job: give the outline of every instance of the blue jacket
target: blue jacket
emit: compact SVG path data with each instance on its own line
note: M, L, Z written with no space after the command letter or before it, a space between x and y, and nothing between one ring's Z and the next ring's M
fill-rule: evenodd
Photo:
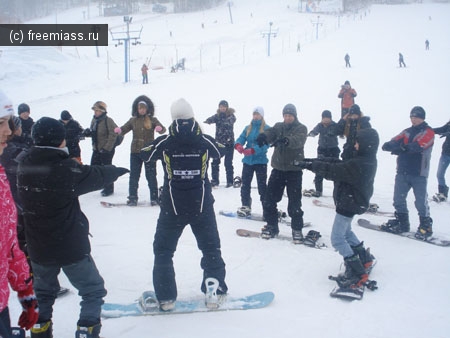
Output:
M242 160L243 163L248 165L261 164L267 164L268 162L267 151L270 145L264 145L263 147L259 147L256 141L257 136L260 134L261 120L252 120L251 125L251 131L247 137L247 132L250 125L245 127L243 131L236 141L236 144L244 145L246 149L251 148L255 150L255 154L248 156L244 156ZM270 128L269 126L265 125L264 127L264 131Z

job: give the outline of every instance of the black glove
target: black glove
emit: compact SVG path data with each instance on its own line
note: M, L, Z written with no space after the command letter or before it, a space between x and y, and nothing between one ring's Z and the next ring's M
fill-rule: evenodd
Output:
M282 145L288 145L289 143L289 139L286 137L279 139L275 141L272 145L274 147Z
M393 149L391 142L385 142L382 147L382 150L385 151L392 151L392 147Z
M259 147L261 147L265 145L268 145L267 136L263 133L262 133L258 135L256 139L256 143L257 143Z
M118 174L118 176L121 176L125 174L130 172L130 170L126 168L120 167L116 167Z
M91 129L89 128L87 128L83 130L82 135L85 137L91 137L92 133Z

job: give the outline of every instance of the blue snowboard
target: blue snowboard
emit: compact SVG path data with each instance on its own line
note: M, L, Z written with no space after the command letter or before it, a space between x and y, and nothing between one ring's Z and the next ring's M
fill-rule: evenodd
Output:
M104 318L117 318L127 316L145 316L179 314L199 312L213 312L218 311L241 310L256 309L268 306L274 298L274 293L270 292L265 292L239 298L228 297L226 302L216 309L210 309L205 306L205 301L204 297L187 300L177 300L175 308L170 311L162 311L160 310L156 301L154 307L148 307L145 312L139 300L129 304L105 303L102 307L102 311L101 316ZM147 298L152 297L156 299L155 295L153 291L145 291L143 297Z

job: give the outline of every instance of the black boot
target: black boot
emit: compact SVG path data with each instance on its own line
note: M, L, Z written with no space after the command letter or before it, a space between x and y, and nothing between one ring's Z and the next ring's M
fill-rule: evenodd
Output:
M409 216L407 213L399 213L395 212L395 219L388 220L388 222L382 225L381 228L384 231L392 233L397 234L405 232L409 232L410 229Z
M127 205L130 206L137 206L138 198L137 196L128 196Z
M439 193L444 195L446 199L448 197L448 193L449 187L447 186L443 186L439 185L438 188Z
M359 287L363 285L368 279L368 275L357 253L351 256L344 258L345 268L346 266L346 271L344 276L346 280L341 280L341 283L337 283L342 287L352 287L354 286Z
M374 258L375 257L371 254L369 249L365 249L364 244L364 242L361 242L360 244L356 246L352 246L353 251L357 254L366 271L372 266Z
M102 324L100 323L90 326L82 326L78 324L77 326L77 330L75 333L75 337L78 338L97 338L101 337L99 336Z
M420 216L420 222L419 226L415 235L416 238L420 239L425 240L432 235L432 227L433 221L431 217L424 217Z

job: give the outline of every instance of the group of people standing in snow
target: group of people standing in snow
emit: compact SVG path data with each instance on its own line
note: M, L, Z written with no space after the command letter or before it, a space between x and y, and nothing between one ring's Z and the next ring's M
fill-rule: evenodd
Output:
M221 100L215 113L203 122L216 125L215 139L203 133L190 104L184 99L178 99L170 107L172 122L168 129L155 117L154 103L144 94L133 100L130 119L120 127L108 116L106 102L96 101L92 107L94 114L89 128L83 129L67 110L62 111L60 121L44 116L35 123L29 116L29 105L19 104L17 119L8 96L0 91L0 156L0 192L3 196L1 218L2 232L10 231L11 236L4 240L2 266L5 273L14 272L15 279L9 279L10 286L18 292L24 309L19 325L31 331L31 338L52 338L52 313L59 286L57 277L61 268L82 297L80 317L77 323L76 337L99 337L101 326L100 313L106 291L103 280L90 254L89 222L81 210L78 196L100 189L103 197L114 193L114 180L130 172L128 206L138 205L138 188L141 171L144 165L150 196L150 205L161 206L154 241L153 285L161 310L169 311L174 308L177 295L173 257L178 240L186 226L190 225L202 254L201 265L204 271L201 286L202 292L207 292L206 280L212 278L217 281L216 298L208 306L215 307L225 299L228 288L225 281L225 263L222 258L214 208L213 188L220 185L219 165L224 158L227 189L235 183L233 159L235 149L243 158L240 193L242 202L237 214L246 218L252 211L251 182L256 174L259 198L266 224L261 231L261 238L269 239L278 236L278 205L286 188L294 244L303 242L302 178L304 169L316 173L313 196L321 197L324 179L333 181L336 213L331 234L332 246L343 256L346 267L345 277L351 285L363 285L367 280L373 257L351 229L353 216L366 212L369 207L377 166L378 134L354 100L357 94L346 80L338 95L341 100L341 119L334 123L330 110L324 110L319 123L308 133L307 127L299 121L299 114L294 104L286 104L282 110L282 120L270 127L266 122L264 108L258 105L252 110L250 122L235 140L234 131L235 111L226 100ZM439 164L438 175L440 200L447 200L448 190L444 176L450 161L449 144L450 122L434 130L425 123L426 112L422 107L416 106L410 112L411 126L384 144L382 149L398 156L394 192L395 219L387 221L383 229L388 232L398 233L410 230L406 197L412 187L420 220L416 236L425 240L432 234L432 225L427 196L427 180L432 147L435 133L447 137ZM115 149L130 130L132 135L130 158L130 170L112 165ZM9 337L10 328L6 279L2 282L1 294L0 335ZM79 140L90 136L93 148L91 165L82 165ZM304 146L307 138L319 135L317 159L304 158ZM160 194L157 182L156 163L159 159L163 165L164 181ZM267 169L269 147L273 147L270 176ZM340 159L339 136L346 139ZM29 258L33 279L23 251ZM211 160L211 181L207 176Z

